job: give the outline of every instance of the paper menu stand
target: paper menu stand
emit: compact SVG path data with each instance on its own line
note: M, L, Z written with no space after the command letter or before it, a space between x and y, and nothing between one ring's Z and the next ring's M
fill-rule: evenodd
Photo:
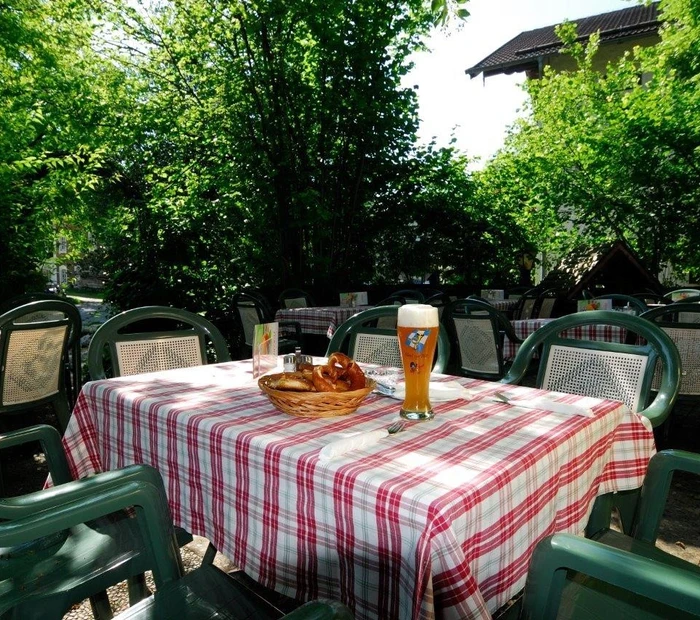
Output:
M612 299L585 299L583 300L577 300L577 312L596 310L612 310Z
M346 307L354 307L359 306L368 305L368 295L366 291L362 292L354 292L340 293L339 296L340 301L340 305Z
M278 323L274 323L258 324L254 326L253 341L253 376L256 378L277 367L278 357L278 344L279 340L278 329Z

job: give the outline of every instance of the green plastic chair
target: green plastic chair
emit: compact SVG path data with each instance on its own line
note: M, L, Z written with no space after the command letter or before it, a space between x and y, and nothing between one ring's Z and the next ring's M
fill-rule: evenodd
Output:
M603 517L598 530L586 532L592 540L565 534L557 534L540 542L536 548L529 569L523 602L524 618L556 618L558 610L567 618L606 618L642 620L648 618L700 618L700 567L665 552L655 546L673 474L678 471L700 475L700 455L682 451L667 450L657 453L650 461L630 536L609 529L607 516L612 505L610 495L598 498L595 511Z
M88 347L88 370L92 380L108 378L107 368L111 377L128 376L142 373L202 365L208 363L208 348L212 346L217 362L232 361L227 344L220 332L209 320L185 310L161 306L148 306L128 310L109 319L94 334Z
M700 576L685 568L663 564L633 552L612 548L607 545L573 535L561 533L544 538L536 547L529 567L521 614L509 613L504 618L520 618L530 620L553 620L557 618L588 620L600 619L631 620L680 620L700 617ZM566 578L571 573L588 585L589 590Z
M157 472L136 466L117 472L109 472L77 481L72 480L59 434L52 426L39 425L0 435L0 449L39 441L46 456L49 472L56 487L0 500L0 618L62 618L72 605L89 597L95 618L111 618L112 612L105 590L113 584L141 575L153 567L144 542L135 526L138 522L121 509L132 504L100 502L101 493L113 488L117 483L160 484ZM149 536L169 544L173 532L164 497L156 499L158 505L144 508ZM85 512L79 521L65 521L64 516L69 504L89 511L99 506L99 512ZM130 602L138 602L146 593L137 582L129 591Z
M661 328L671 338L678 348L681 360L681 384L679 394L685 396L700 396L700 304L676 302L662 307L651 309L640 316L645 319L652 322Z
M67 381L75 381L75 386L78 390L82 381L80 369L80 340L82 323L79 311L74 304L61 300L37 300L18 306L0 315L0 414L22 414L38 406L51 405L56 414L60 428L64 432L70 417L70 406ZM67 377L66 366L73 369L72 378Z
M536 386L543 389L622 401L633 411L646 416L656 428L667 418L676 400L680 384L680 358L675 344L659 327L640 317L612 311L587 311L560 317L532 333L519 348L512 365L502 382L515 385L523 379L536 352L542 348ZM621 327L636 334L644 340L635 344L582 340L564 337L563 331L586 325L608 325ZM657 360L661 364L662 374L658 391L652 400L652 381Z
M377 322L386 317L397 319L399 306L392 305L370 308L351 317L338 327L329 344L326 352L326 356L338 351L343 352L358 362L369 363L402 368L402 364L396 329L387 329L376 326ZM432 372L442 373L447 366L450 355L450 342L445 329L442 325L439 330L436 357Z
M252 349L255 325L275 322L274 313L267 300L259 292L250 290L241 292L235 295L232 301L233 317L244 345L242 353L243 357L251 357ZM300 323L296 321L279 321L278 353L293 352L298 347L304 348Z
M58 620L77 602L120 581L135 571L152 570L157 593L132 606L118 617L136 619L178 618L183 620L273 618L281 617L279 611L243 584L211 565L204 565L185 575L175 540L170 512L162 480L158 471L147 465L132 465L121 469L70 482L19 498L0 500L0 544L3 548L0 564L0 616L7 619ZM285 617L294 620L352 620L349 611L339 603L318 601L301 607ZM52 427L42 426L22 433L45 444L60 443L60 438ZM62 479L67 473L66 459L50 462L52 477ZM133 517L126 513L127 508L133 508Z
M452 302L446 307L442 318L442 322L448 334L454 360L452 366L455 372L464 376L488 380L500 380L505 375L505 364L503 354L504 338L507 336L511 342L522 343L521 339L517 337L510 322L504 314L492 306L489 302L471 297Z

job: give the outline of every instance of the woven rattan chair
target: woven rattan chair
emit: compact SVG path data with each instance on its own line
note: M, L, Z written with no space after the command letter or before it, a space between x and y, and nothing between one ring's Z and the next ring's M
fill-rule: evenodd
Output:
M681 373L680 394L684 396L700 396L700 304L678 302L669 305L649 310L640 316L659 326L671 339L675 344L679 352L681 363ZM654 380L653 388L658 389L660 382L660 373L657 369Z
M680 360L677 348L667 334L654 324L640 317L612 311L588 311L560 317L532 333L521 345L511 367L501 382L515 384L522 380L536 351L542 347L537 386L544 389L621 401L634 411L649 418L653 426L661 425L669 414L677 397L680 384ZM645 341L635 344L584 340L566 337L563 332L587 325L604 325L617 326L635 333ZM658 392L651 401L652 380L657 359L662 366L662 374Z
M264 297L253 291L243 291L234 296L232 303L234 320L242 337L245 350L243 354L246 357L251 357L255 325L275 322L274 313ZM279 334L278 349L279 353L292 352L298 347L303 347L301 327L300 323L296 321L279 321Z
M113 616L105 589L145 570L153 570L156 594L145 599L145 592L130 600L131 606L119 618L123 620L181 619L186 620L270 620L282 617L282 613L258 594L243 579L234 579L211 564L205 564L183 575L182 562L175 543L172 520L162 479L158 471L147 465L133 465L71 482L60 438L53 427L39 426L0 438L0 448L40 440L47 456L52 478L57 487L16 498L0 499L0 617L10 619L59 620L77 603L90 596L95 617L104 620ZM349 620L353 616L339 603L318 601L303 605L286 616L287 620ZM131 517L124 509L134 509Z
M99 327L91 339L88 350L88 367L91 379L103 379L109 375L115 377L208 364L209 348L213 350L217 362L231 361L227 344L219 331L212 323L200 316L184 310L161 306L146 306L125 311L113 317Z
M505 335L513 342L518 343L523 342L515 334L508 318L486 301L470 298L453 301L447 306L443 315L442 322L449 335L455 371L464 376L489 380L499 380L504 376L505 368L503 354L503 345Z
M327 348L326 356L338 351L344 352L358 362L403 368L396 329L388 329L377 327L378 320L385 317L397 318L399 306L382 306L368 309L346 320L335 332ZM446 367L449 359L450 349L449 339L445 330L442 326L439 331L435 365L434 363L433 372L442 372Z
M67 380L75 381L74 389L78 390L82 382L80 368L80 350L81 320L79 311L73 304L62 300L44 300L30 302L8 311L0 316L0 414L23 414L29 409L44 405L51 405L55 411L61 431L65 430L70 416L71 401L69 403ZM65 370L67 366L74 369L73 377L69 379Z

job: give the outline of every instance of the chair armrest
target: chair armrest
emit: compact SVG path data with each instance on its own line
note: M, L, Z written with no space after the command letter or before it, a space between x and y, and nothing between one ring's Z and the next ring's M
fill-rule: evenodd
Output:
M35 425L0 435L0 450L7 448L32 442L39 441L47 460L48 469L54 484L59 485L73 480L63 448L60 434L54 427L47 425Z
M700 455L680 450L664 450L654 455L649 462L647 473L641 491L637 516L633 532L634 538L654 544L656 540L673 476L676 471L681 471L700 475Z
M354 616L346 606L339 602L327 600L317 600L308 602L290 613L283 616L283 620L353 620Z
M610 584L692 614L697 614L700 599L697 574L679 568L661 564L653 560L587 539L569 534L555 534L540 541L535 549L529 568L523 602L525 617L532 620L556 617L568 569L588 575Z
M26 496L28 504L33 505L34 509L0 524L0 547L11 547L23 544L132 507L145 545L149 547L158 586L179 578L182 573L182 566L175 540L171 518L160 473L148 465L134 465L122 469L67 483L63 485ZM3 506L19 498L9 498L2 501Z

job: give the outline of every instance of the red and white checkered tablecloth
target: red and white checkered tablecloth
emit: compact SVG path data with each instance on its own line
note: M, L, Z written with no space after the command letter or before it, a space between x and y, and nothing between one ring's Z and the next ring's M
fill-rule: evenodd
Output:
M447 619L486 618L524 586L528 563L535 544L546 535L560 531L581 533L596 494L639 487L655 445L649 423L616 402L586 398L595 414L594 418L517 408L490 400L489 394L504 387L500 384L445 376L470 388L469 398L434 404L435 421L409 424L407 430L361 450L327 461L319 461L319 451L331 440L348 434L386 428L397 418L400 402L372 394L353 415L322 419L297 418L276 411L254 383L250 361L223 364L92 382L84 385L63 440L74 476L82 476L135 463L148 463L161 470L175 523L212 541L218 549L260 583L301 600L325 597L348 603L358 619ZM540 390L509 385L508 392L517 397L542 394ZM581 403L581 396L561 395L566 402Z
M626 330L618 326L594 324L581 326L566 330L563 334L566 337L585 340L593 340L624 343L626 336ZM523 340L538 329L556 319L551 318L543 318L539 319L517 320L511 322L516 335ZM504 341L504 359L510 359L514 358L520 345L512 342L506 337Z
M330 339L333 335L338 326L351 317L370 306L351 307L343 306L331 306L329 307L308 307L281 309L276 312L275 317L275 321L295 321L299 322L303 333L325 335Z

